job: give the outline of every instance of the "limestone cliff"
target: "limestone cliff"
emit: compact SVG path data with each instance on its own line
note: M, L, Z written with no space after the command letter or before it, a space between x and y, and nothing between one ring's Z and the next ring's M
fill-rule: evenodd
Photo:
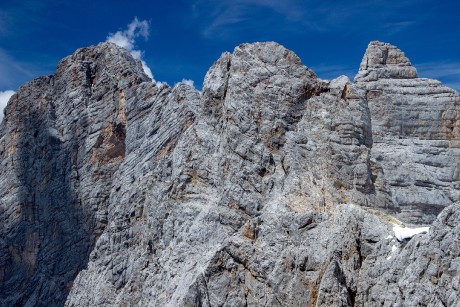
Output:
M121 48L109 43L81 49L60 62L54 75L28 82L11 98L0 127L0 306L292 306L459 305L460 217L460 95L436 81L418 78L416 70L400 50L386 43L370 42L354 82L343 76L328 82L320 79L292 52L273 42L240 45L231 53L224 53L207 72L201 93L186 84L155 84L143 73L142 65ZM403 223L430 225L429 232L402 239L398 231Z
M384 177L391 192L393 203L398 205L400 211L399 216L404 220L417 223L430 223L446 205L460 200L460 97L457 92L444 86L439 81L416 77L417 73L403 53L395 47L384 43L372 42L366 52L355 80L356 86L366 98L372 119L372 132L374 143L371 156L383 169Z

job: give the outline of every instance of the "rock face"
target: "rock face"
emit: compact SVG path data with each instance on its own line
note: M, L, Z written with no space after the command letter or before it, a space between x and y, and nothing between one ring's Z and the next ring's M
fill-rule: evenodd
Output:
M402 52L394 46L378 42L371 42L365 54L355 81L356 86L367 100L372 120L372 134L374 142L370 158L381 166L392 197L392 202L398 205L400 210L399 217L406 221L416 223L430 223L446 205L460 200L460 97L458 93L434 80L418 78L416 71Z
M0 254L0 305L18 305L33 306L39 303L48 306L64 302L73 280L86 265L92 247L107 225L107 209L115 172L124 159L127 117L125 109L126 102L138 86L150 80L142 72L142 67L125 52L114 46L104 44L96 47L81 49L60 62L55 75L39 78L20 88L17 94L12 97L5 111L5 119L1 125L0 153L2 162L0 170L1 235Z
M24 86L10 99L0 133L0 306L216 306L335 306L454 305L460 303L459 187L460 157L460 95L436 81L417 78L416 70L400 50L388 44L371 41L354 82L343 76L331 81L320 80L293 52L275 43L244 44L221 56L207 73L201 93L184 83L170 86L152 83L142 70L142 66L125 51L110 43L82 49L61 61L55 75L37 79ZM431 224L430 231L401 242L396 239L393 226L406 224Z

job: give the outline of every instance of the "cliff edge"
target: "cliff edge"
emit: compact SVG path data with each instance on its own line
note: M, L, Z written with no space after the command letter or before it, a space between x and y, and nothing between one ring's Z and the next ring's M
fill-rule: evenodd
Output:
M154 82L144 74L141 63L111 42L81 49L60 62L54 75L41 77L21 87L8 103L0 131L0 306L257 306L261 305L358 306L415 304L436 306L460 304L459 288L460 230L460 94L437 81L421 78L402 51L388 43L370 42L354 82L343 76L330 81L320 80L293 52L274 42L243 44L222 55L207 72L201 93L183 82L172 87Z

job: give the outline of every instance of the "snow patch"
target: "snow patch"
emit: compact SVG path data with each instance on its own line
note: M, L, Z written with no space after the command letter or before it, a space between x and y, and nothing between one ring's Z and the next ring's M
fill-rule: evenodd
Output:
M408 227L401 227L397 225L393 225L393 229L396 239L401 242L407 239L410 239L417 234L426 233L430 232L429 231L429 227L410 228Z
M393 244L391 248L391 252L390 255L385 259L389 260L391 259L393 255L398 249L399 248L394 245Z

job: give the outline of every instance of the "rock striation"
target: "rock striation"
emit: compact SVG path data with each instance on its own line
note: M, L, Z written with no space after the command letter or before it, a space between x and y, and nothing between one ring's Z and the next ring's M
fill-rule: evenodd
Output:
M206 74L201 93L184 82L171 86L153 83L143 72L141 63L110 42L79 50L59 63L55 74L28 82L11 98L0 126L0 306L281 306L384 306L407 305L450 306L459 304L460 218L460 95L437 81L421 78L402 51L386 43L370 42L354 82L343 76L330 81L320 80L293 52L274 42L238 45L232 53L223 53ZM429 231L402 240L395 230L413 224L430 226Z
M371 160L380 164L394 204L398 206L400 211L398 216L405 221L415 223L431 223L446 205L460 200L460 97L457 92L444 86L438 81L417 77L416 71L407 58L399 49L386 43L371 42L365 54L355 81L356 86L367 101L372 120L373 147L371 153Z

